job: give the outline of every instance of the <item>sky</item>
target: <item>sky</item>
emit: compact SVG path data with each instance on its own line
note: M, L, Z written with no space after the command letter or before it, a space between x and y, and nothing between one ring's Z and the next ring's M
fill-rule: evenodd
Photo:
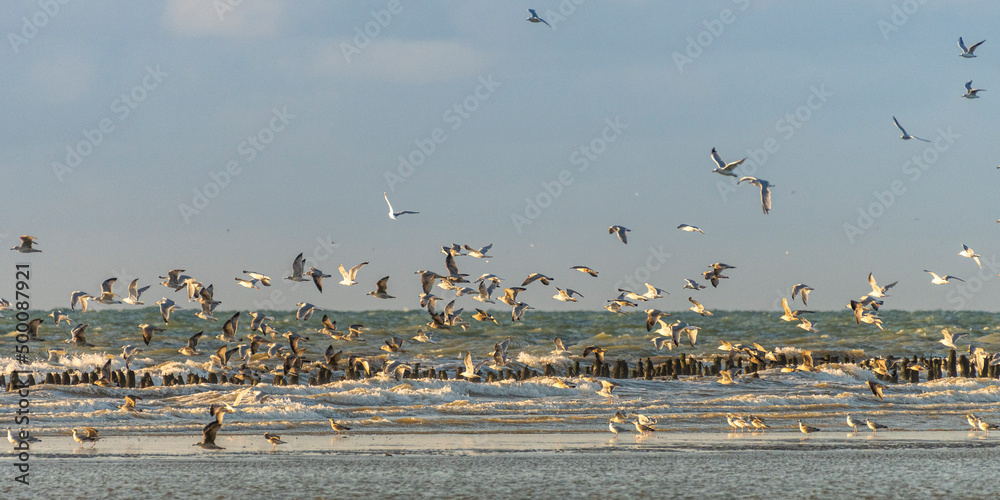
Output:
M0 239L11 248L22 234L35 236L41 253L0 255L0 296L14 301L16 264L29 263L32 309L68 308L72 290L99 293L101 281L118 276L117 293L137 277L147 306L165 296L189 308L181 295L157 284L173 268L213 286L223 310L292 309L302 300L327 310L417 309L420 269L446 273L441 245L492 246L490 259L458 258L458 267L472 277L494 272L513 287L534 271L556 279L548 288L534 282L520 298L539 310L599 310L623 288L642 292L647 281L671 294L649 305L665 310L686 310L691 295L713 310L774 310L797 282L813 287L808 309L837 310L869 291L869 272L883 285L897 281L884 307L905 310L1000 310L997 189L1000 185L1000 144L993 133L1000 78L999 3L894 1L815 2L727 0L697 2L599 1L482 2L182 0L92 3L40 0L11 2L0 16L5 104L0 146L4 195ZM712 147L728 162L749 156L736 172L772 182L773 210L762 213L759 188L713 173ZM301 251L310 265L332 274L321 293L311 284L282 280ZM683 290L684 278L697 279L715 261L736 266L718 288ZM274 277L273 287L250 291L235 283L245 269ZM353 287L340 286L337 267L368 261ZM576 304L552 300L555 285L584 295ZM389 301L367 296L381 277L389 275ZM971 60L959 56L958 37L970 44L986 39ZM966 280L933 286L925 269ZM932 142L901 141L893 116L911 133ZM631 228L626 245L607 232L612 224ZM958 254L964 244L981 254L982 268ZM420 212L390 220L383 191L396 209ZM975 100L961 98L968 80L985 91ZM595 268L598 278L569 269L577 264ZM531 7L550 25L526 21ZM699 226L705 234L678 231L681 223ZM481 306L463 296L458 307Z

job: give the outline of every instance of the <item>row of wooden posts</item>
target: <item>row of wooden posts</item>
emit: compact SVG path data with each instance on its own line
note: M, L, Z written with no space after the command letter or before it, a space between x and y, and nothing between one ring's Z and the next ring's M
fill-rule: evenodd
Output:
M776 367L799 366L801 358L780 354L776 355L777 361L761 364L756 361L724 355L712 356L712 361L705 361L681 354L677 356L652 358L640 359L631 366L626 360L618 360L613 363L585 362L577 361L565 371L567 377L591 376L615 379L677 379L681 376L717 376L724 370L741 369L746 376L758 377L757 371ZM977 373L977 367L964 355L959 356L953 349L946 358L902 358L886 357L886 366L891 368L887 375L875 373L876 378L891 383L907 382L920 383L920 371L926 371L925 381L948 377L978 378L983 376L994 379L1000 378L1000 365L986 367L983 374ZM212 373L205 377L189 372L186 376L168 374L164 376L161 387L204 384L256 384L262 380L236 375L229 377ZM523 380L538 376L560 376L553 365L547 363L541 372L526 366L519 370L486 371L485 377L476 380L490 382L508 379ZM149 372L140 376L132 369L112 371L107 386L140 389L157 386ZM100 382L100 369L93 372L71 373L67 371L46 373L41 383L53 385L94 384ZM354 366L347 366L342 376L324 367L308 378L307 385L322 385L342 380L357 380L372 376ZM23 377L16 370L8 374L0 374L0 386L6 387L8 391L38 384L34 374L30 373ZM422 369L416 363L412 369L402 373L400 378L449 380L448 370ZM284 375L274 375L272 384L280 386L301 384L300 374ZM854 360L844 355L843 362L848 364L856 362L868 369L875 365L874 359ZM842 361L839 356L826 355L813 363L838 363ZM453 379L464 379L457 372Z

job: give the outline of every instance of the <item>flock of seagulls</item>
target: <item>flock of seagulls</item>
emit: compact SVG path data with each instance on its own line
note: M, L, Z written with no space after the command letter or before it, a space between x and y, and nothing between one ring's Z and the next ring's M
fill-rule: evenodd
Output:
M209 355L212 365L253 381L260 381L261 360L281 360L278 372L286 375L309 372L305 344L311 340L292 331L279 332L267 324L269 318L254 310L248 336L239 337L239 311L225 321L218 339L226 343ZM492 244L481 247L454 244L443 248L446 272L418 271L423 292L418 299L431 317L426 326L431 329L467 328L471 324L463 320L453 300L439 313L435 304L445 298L434 294L433 286L485 303L495 304L493 296L503 278L490 274L481 275L472 289L468 274L459 272L456 257L488 259ZM194 315L207 321L218 321L213 312L221 302L215 299L213 285L207 286L176 268L159 277L163 286L176 292L185 289L188 301L200 303L200 311ZM144 306L141 297L152 285L139 286L139 278L129 282L127 298L113 293L117 278L103 280L100 295L94 296L80 290L70 293L70 309L85 314L89 304ZM680 348L682 334L693 348L701 328L682 321L665 322L669 314L654 308L646 309L646 331L659 324L652 341L656 350ZM858 325L865 323L884 328L878 312L888 291L899 282L879 286L872 273L867 276L871 291L849 304ZM762 212L768 215L772 207L771 189L775 185L761 178L736 174L747 158L726 163L714 146L709 154L716 167L710 172L738 179L737 186L745 182L759 188ZM491 356L477 365L468 351L455 373L470 380L484 379L483 367L497 371L516 370L505 341L497 344ZM530 285L547 286L556 279L534 271L518 286L506 287L496 299L511 307L511 321L521 321L532 307L517 298ZM662 298L667 291L645 282L647 290L641 294L624 288L604 307L614 314L626 314L629 308L638 308L638 303ZM212 405L209 410L212 420L202 428L202 441L194 445L206 449L224 449L215 444L225 414L232 413L249 389L241 390L235 405ZM634 412L630 420L621 410L609 419L608 428L615 436L628 431L630 422L642 437L655 432L655 421ZM289 282L312 281L321 294L323 290L323 278L333 277L314 267L307 267L302 252L293 261ZM362 342L363 325L351 325L346 334L324 313L318 334L342 342ZM728 414L727 423L738 431L763 432L771 427L760 416ZM794 310L783 296L781 320L815 332L817 324L804 317L813 311ZM270 276L246 269L234 280L251 291L271 286ZM93 347L86 339L88 324L82 322L70 327L70 338L63 341L79 348ZM728 277L722 273L736 267L715 262L701 275L715 287ZM341 286L358 285L358 275L368 260L347 269L340 264ZM193 334L177 352L186 357L202 356L198 350L204 331ZM757 344L752 348L724 341L721 349L765 357L771 353ZM413 368L397 359L388 359L380 370L399 378ZM144 345L149 347L164 328L146 323L137 325ZM74 441L95 445L100 438L96 429L86 427L72 431ZM389 276L383 276L366 295L385 300L397 298L388 292ZM555 286L554 301L575 302L584 296L574 289ZM169 326L171 313L180 309L173 300L163 297L158 304L165 328ZM405 354L403 338L391 337L379 349L391 355ZM35 237L24 235L12 250L21 253L38 253ZM331 346L314 366L336 366L342 354ZM305 323L321 308L299 301L296 319ZM601 379L598 395L612 402L619 384ZM371 374L373 359L351 355L347 364ZM799 283L790 288L792 302L799 296L806 306L812 287ZM973 430L988 432L997 427L971 414L966 417ZM128 367L142 348L124 344L121 357ZM389 219L397 220L404 215L420 214L411 210L396 211L384 191ZM689 296L690 310L704 318L714 314L700 302ZM613 224L607 231L627 245L629 228ZM945 285L959 277L923 270L931 275L933 285ZM593 345L584 347L582 358L592 355L601 362L607 349ZM963 58L972 58L985 40L967 47L961 37L959 43ZM944 332L940 343L956 350L955 342L965 334ZM121 411L140 412L137 396L127 395ZM893 122L904 140L931 141L909 134L893 115ZM29 322L30 341L45 341L37 336L41 317ZM263 435L273 450L286 442L269 431ZM51 312L54 324L74 324L61 310ZM420 330L412 340L423 343L436 343L431 333ZM973 259L981 269L980 255L965 245L959 255ZM490 313L477 308L473 320L498 322ZM970 80L962 97L973 99L986 89L973 88ZM568 268L597 278L600 272L586 265ZM880 400L884 398L884 385L869 381L869 388ZM697 291L709 288L689 278L681 288ZM676 228L686 232L706 234L698 225L680 224ZM798 421L798 428L806 437L821 430ZM531 8L527 21L551 26ZM331 428L339 435L351 428L330 419ZM865 418L873 435L886 426ZM1000 358L981 351L982 362L1000 363ZM734 372L726 371L721 376L723 383L734 383ZM555 352L568 353L560 338L555 338ZM857 432L860 423L847 416L847 424ZM812 370L812 361L804 356L803 370ZM287 347L275 340L276 335L287 338ZM49 357L66 351L52 348ZM8 426L8 441L17 442Z

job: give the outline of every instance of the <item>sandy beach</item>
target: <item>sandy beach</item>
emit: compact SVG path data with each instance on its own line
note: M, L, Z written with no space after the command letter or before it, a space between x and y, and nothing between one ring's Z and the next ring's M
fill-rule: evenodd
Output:
M10 483L3 489L17 498L232 498L242 494L304 498L382 497L393 498L472 498L486 495L516 498L546 498L568 494L588 498L703 498L707 496L830 498L969 497L1000 493L1000 486L982 478L990 477L1000 453L1000 437L959 431L885 431L876 436L829 430L804 439L801 433L783 429L765 434L667 432L641 437L633 433L612 440L610 433L544 433L358 434L341 437L311 434L282 435L286 443L273 453L261 435L220 435L218 442L226 450L208 451L192 446L195 437L174 435L110 436L82 449L68 436L41 436L44 442L32 451L30 485Z

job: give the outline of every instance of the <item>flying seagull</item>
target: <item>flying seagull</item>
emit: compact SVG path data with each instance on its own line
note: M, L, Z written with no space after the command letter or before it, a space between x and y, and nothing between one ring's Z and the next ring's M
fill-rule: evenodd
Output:
M552 26L537 15L535 9L527 9L531 16L525 20L534 23L543 23L550 27ZM974 45L973 49L976 47Z
M958 254L963 257L972 258L976 262L980 269L982 269L982 265L979 258L981 255L977 254L970 248L966 245L963 244L963 251Z
M340 265L339 270L344 279L338 283L347 286L358 284L355 280L358 272L361 268L369 263L368 261L365 261L351 268L349 271L345 269L343 265Z
M689 232L699 232L703 234L705 234L703 230L696 226L685 224L681 224L676 228Z
M906 140L914 139L925 142L931 142L931 141L914 136L908 134L905 130L899 123L897 119L893 115L893 120L896 127L902 132L901 139Z
M961 36L958 43L963 52L959 57L969 58L973 58L977 56L973 53L980 45L986 41L986 40L981 41L970 46L966 47Z
M932 284L940 285L944 284L948 284L950 279L953 279L964 282L964 280L951 275L940 276L933 272L928 270L923 271L932 275Z
M627 244L627 232L630 232L631 230L622 226L618 225L614 225L609 228L609 234L616 234L623 243Z
M386 193L384 192L384 196L386 201L389 208L388 214L391 219L396 220L398 216L406 214L417 214L420 212L410 211L405 211L395 212L392 206L387 197Z
M377 282L375 291L369 292L366 294L382 299L390 299L395 298L387 293L387 283L390 276L385 276Z
M792 300L794 300L797 294L801 292L802 301L804 305L807 305L809 291L815 290L814 289L804 284L797 284L792 286Z
M750 176L745 176L740 179L737 184L747 181L760 188L761 201L764 214L768 214L771 207L771 197L770 188L774 186L765 180Z
M732 172L734 169L745 161L746 157L742 159L728 164L723 161L714 147L711 152L711 157L718 166L712 172L726 176L737 177L737 175Z
M34 248L33 247L33 243L37 238L30 236L26 235L22 235L20 238L21 244L17 246L11 248L11 250L17 251L21 253L35 253L42 251Z
M965 84L965 88L968 89L966 93L961 96L968 99L974 99L980 97L976 94L981 91L986 91L986 89L972 89L972 81L970 80Z

